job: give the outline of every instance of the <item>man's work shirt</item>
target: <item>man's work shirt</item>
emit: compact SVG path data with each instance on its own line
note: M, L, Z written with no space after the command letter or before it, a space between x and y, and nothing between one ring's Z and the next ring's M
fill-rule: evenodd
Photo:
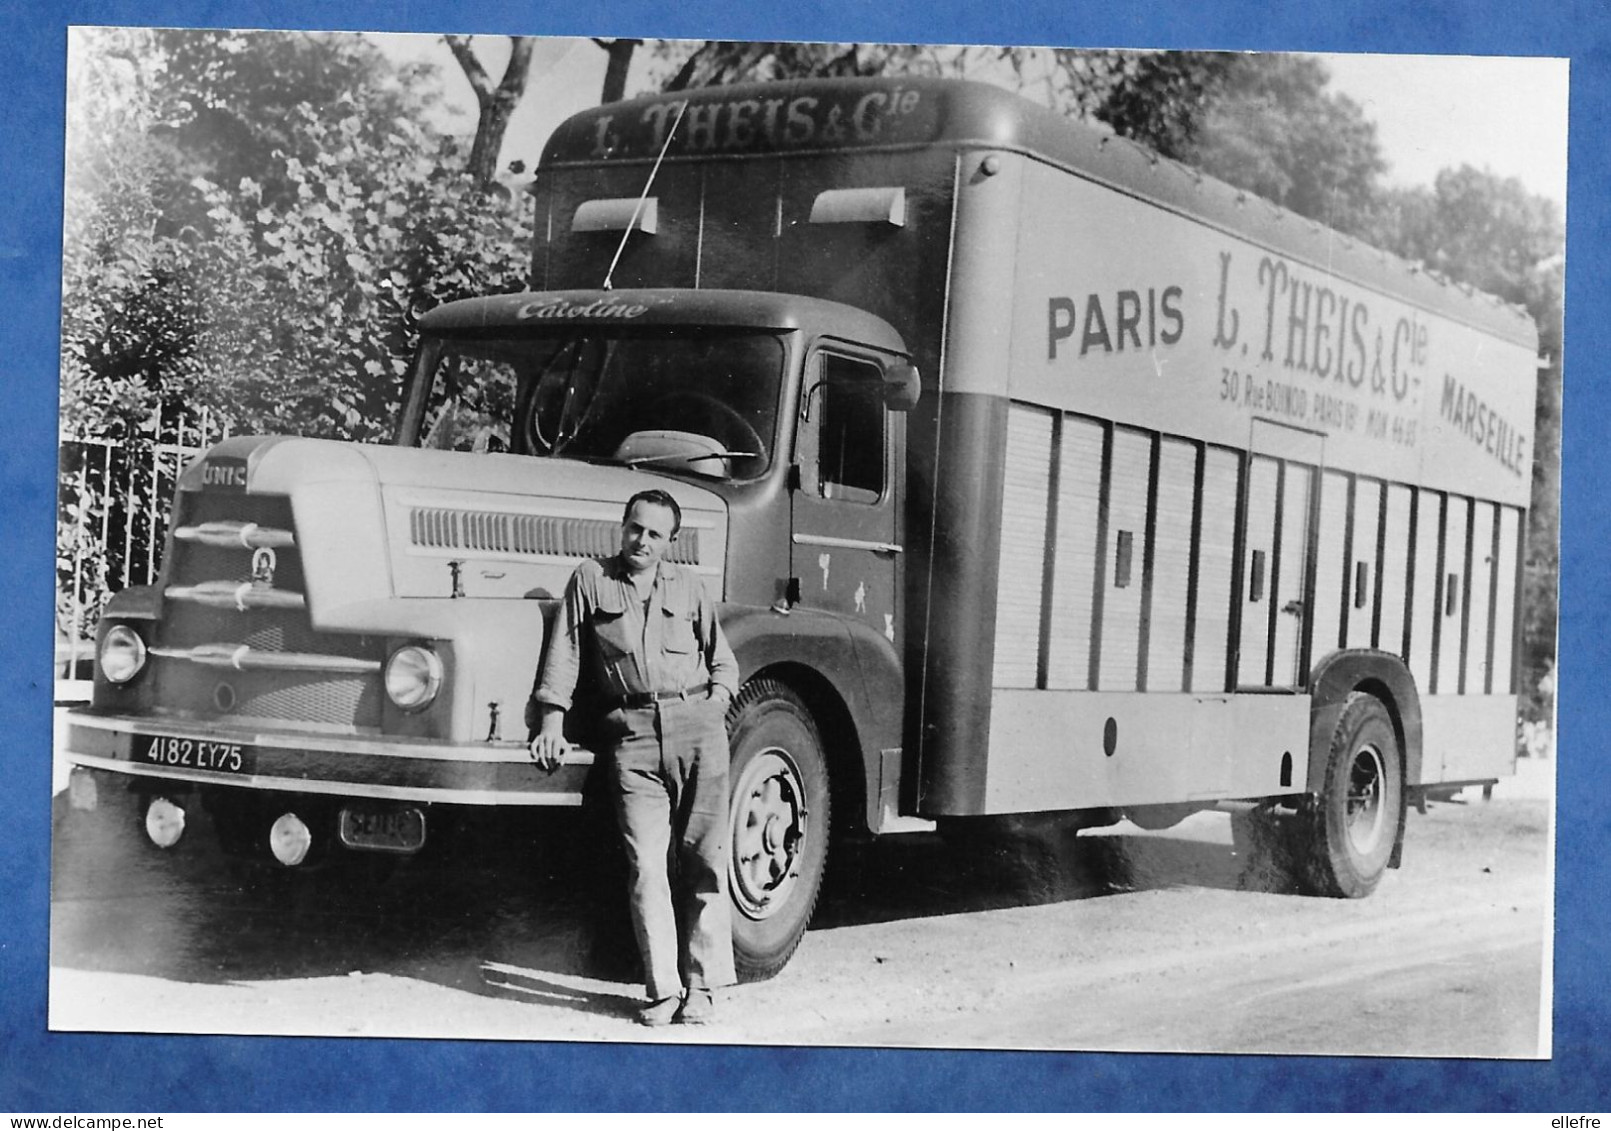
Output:
M704 694L711 683L725 688L732 697L738 691L738 667L701 581L689 571L662 560L646 606L619 557L581 562L571 577L554 623L554 632L535 699L568 711L585 662L586 676L607 702L642 693L688 691L691 696ZM583 647L590 633L594 646Z

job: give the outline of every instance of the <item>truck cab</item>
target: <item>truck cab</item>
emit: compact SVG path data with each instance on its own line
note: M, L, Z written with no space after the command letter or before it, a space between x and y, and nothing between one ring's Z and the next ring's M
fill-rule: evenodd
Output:
M752 958L763 969L780 965L804 928L798 899L801 854L813 850L809 820L827 821L827 758L842 759L844 814L877 824L891 793L875 751L898 748L899 694L903 411L918 398L918 380L900 336L881 319L835 302L777 294L640 289L519 293L450 303L426 315L393 447L373 447L289 438L233 438L184 473L160 584L118 594L104 618L93 705L73 720L70 757L82 770L123 775L143 794L154 841L177 842L188 806L207 805L229 851L299 865L323 852L417 850L439 806L580 806L593 754L580 747L552 777L530 765L522 716L540 662L545 627L576 561L615 553L624 500L648 485L672 491L686 516L670 559L697 573L716 601L745 678L759 688L734 709L760 719L768 752L746 778L751 805L735 808L736 830L755 829L745 890L753 918L784 934ZM792 751L776 742L778 701L797 725ZM762 752L739 741L736 776Z

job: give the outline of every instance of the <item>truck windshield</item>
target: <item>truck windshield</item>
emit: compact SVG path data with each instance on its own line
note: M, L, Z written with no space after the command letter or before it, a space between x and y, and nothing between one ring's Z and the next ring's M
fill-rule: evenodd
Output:
M766 473L774 450L785 350L776 333L676 329L658 333L609 334L590 329L552 335L427 339L416 366L414 398L424 401L405 418L403 442L426 447L466 451L500 451L618 462L709 476L751 479Z

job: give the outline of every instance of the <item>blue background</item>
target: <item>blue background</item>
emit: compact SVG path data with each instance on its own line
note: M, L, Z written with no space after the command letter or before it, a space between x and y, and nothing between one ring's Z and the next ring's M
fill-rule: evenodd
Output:
M1598 736L1607 720L1605 700L1594 691L1611 637L1602 585L1608 508L1601 459L1607 398L1597 364L1607 353L1606 229L1611 13L1603 3L1357 0L1293 4L1152 0L1145 7L1060 0L884 0L794 0L785 7L732 0L430 3L66 2L45 13L33 1L0 0L0 396L0 560L1 734L0 906L0 1111L715 1109L1436 1110L1604 1111L1608 1108L1607 939L1606 776ZM1565 470L1563 534L1554 1060L1538 1063L1407 1060L776 1049L53 1034L46 1032L52 584L63 109L66 26L76 23L808 39L1570 56L1572 61Z

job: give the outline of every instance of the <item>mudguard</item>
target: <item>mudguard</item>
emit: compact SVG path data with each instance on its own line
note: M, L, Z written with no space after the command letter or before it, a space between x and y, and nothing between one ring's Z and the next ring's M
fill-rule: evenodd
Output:
M871 829L879 825L881 751L900 748L904 678L894 647L865 624L818 611L795 609L785 614L773 608L725 605L720 610L721 621L745 679L757 671L787 665L808 669L830 690L845 710L858 749L854 752L862 768L864 818Z
M1406 788L1420 784L1422 761L1422 726L1419 696L1413 676L1399 656L1378 650L1356 649L1336 652L1324 658L1315 667L1310 681L1311 713L1307 782L1312 793L1316 783L1323 781L1326 761L1333 730L1351 692L1366 691L1382 700L1393 720L1404 759Z

